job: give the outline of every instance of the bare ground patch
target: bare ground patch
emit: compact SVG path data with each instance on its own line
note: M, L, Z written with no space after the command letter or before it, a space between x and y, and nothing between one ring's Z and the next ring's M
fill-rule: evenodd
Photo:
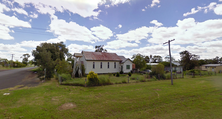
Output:
M66 103L57 108L60 110L66 110L74 108L76 108L76 105L72 103Z

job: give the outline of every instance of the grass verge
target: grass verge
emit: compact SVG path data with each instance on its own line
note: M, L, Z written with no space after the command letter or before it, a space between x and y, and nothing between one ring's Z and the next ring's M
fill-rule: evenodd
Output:
M198 118L204 119L221 118L222 110L222 74L210 77L178 79L174 80L174 85L170 85L170 80L164 80L148 82L131 83L126 85L122 84L94 87L88 87L68 86L58 85L58 82L54 80L44 83L36 87L19 89L10 91L9 89L0 90L0 118L23 118L28 119L30 118L34 119L45 118L71 118L121 118L125 119L132 118L162 118L166 119L179 118L181 119ZM10 93L10 95L2 95L5 93ZM65 106L70 105L66 108L62 108Z

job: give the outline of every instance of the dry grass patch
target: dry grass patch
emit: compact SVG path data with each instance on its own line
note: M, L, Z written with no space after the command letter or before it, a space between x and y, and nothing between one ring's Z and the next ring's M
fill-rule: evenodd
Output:
M76 108L76 105L72 103L66 103L64 104L59 107L58 106L58 110L66 110L74 108Z

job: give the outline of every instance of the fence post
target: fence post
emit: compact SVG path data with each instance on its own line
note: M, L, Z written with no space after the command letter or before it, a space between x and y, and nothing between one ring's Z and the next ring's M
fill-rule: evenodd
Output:
M58 75L59 80L59 84L61 84L61 77L62 76Z
M44 70L45 75L44 77L44 81L45 83L46 73L46 67Z
M86 77L85 79L85 88L86 86Z

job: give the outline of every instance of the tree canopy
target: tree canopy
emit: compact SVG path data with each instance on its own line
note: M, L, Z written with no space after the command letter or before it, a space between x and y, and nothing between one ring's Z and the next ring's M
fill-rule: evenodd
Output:
M200 57L197 55L191 53L185 50L185 51L180 52L181 61L180 62L183 67L184 70L188 70L193 69L196 67L194 66L198 66L198 61Z
M134 65L135 64L137 69L141 69L145 67L146 67L146 62L143 55L139 54L135 55L134 54L132 58L133 60Z
M152 62L155 63L163 62L162 61L162 57L158 55L154 55L152 58Z
M99 46L95 46L95 52L107 52L107 50L103 48L105 46L103 45L97 45Z
M67 55L68 51L68 50L63 42L59 42L61 43L41 43L39 47L38 45L35 50L32 51L32 55L34 56L34 60L36 65L41 67L42 69L46 69L46 79L48 79L52 78L53 74L53 71L56 65L56 60L60 60L60 61L64 60L66 55ZM41 77L41 75L38 76Z
M23 58L22 63L26 65L28 64L28 59L30 56L27 52L26 54L22 54L24 55L20 58L24 57Z
M145 58L144 58L147 64L148 63L150 62L150 57L149 56L145 56Z

